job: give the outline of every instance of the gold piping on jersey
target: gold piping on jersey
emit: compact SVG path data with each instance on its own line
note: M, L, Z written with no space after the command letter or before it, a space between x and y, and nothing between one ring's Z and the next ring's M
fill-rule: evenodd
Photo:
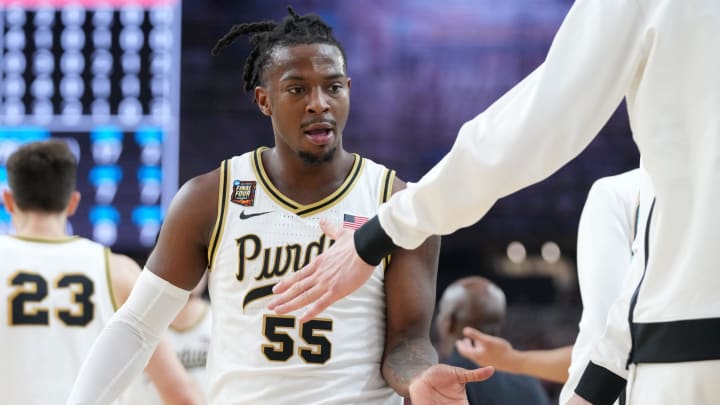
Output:
M380 204L384 203L388 201L392 195L393 185L395 178L396 173L395 170L386 169L382 181L382 186L380 195L381 199Z
M355 159L352 167L348 175L342 185L336 190L328 196L317 202L305 205L297 202L286 196L273 185L266 172L262 163L261 154L268 147L262 147L255 150L252 155L252 167L255 174L260 183L272 200L301 217L306 217L330 208L335 205L350 192L357 182L364 167L364 159L357 154L353 154Z
M220 169L220 184L218 188L218 204L216 221L213 230L211 239L208 246L208 271L212 271L214 259L216 255L222 233L226 222L225 218L227 210L227 194L229 180L228 175L228 169L229 159L225 159L221 164Z
M396 175L396 170L386 169L382 181L380 196L381 197L380 204L382 204L388 201L392 195L393 186ZM391 255L387 256L382 259L383 266L383 270L387 269L390 263Z
M109 294L113 310L116 312L119 307L115 296L114 291L112 280L110 264L110 256L111 252L109 248L105 246L104 251L104 256L105 270L108 289Z
M31 237L16 235L7 235L13 238L25 241L31 242L42 243L55 244L73 242L81 237L74 235L56 239L45 238L35 237Z

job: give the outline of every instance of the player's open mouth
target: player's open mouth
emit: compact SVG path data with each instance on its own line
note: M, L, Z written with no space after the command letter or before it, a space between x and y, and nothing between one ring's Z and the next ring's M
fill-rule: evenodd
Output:
M334 136L334 130L327 128L320 128L304 132L308 139L312 144L319 146L323 146L329 144L332 140Z

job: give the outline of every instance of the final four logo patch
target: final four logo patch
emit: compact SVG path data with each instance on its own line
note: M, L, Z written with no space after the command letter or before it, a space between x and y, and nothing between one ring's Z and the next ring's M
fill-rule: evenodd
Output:
M233 180L233 186L232 193L230 198L231 202L245 206L253 206L254 202L256 186L256 181L247 181Z

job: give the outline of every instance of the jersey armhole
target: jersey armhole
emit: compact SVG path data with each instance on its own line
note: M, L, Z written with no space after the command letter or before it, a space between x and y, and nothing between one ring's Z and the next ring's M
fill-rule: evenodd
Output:
M115 313L119 307L114 291L110 266L110 256L111 252L109 247L104 247L103 252L105 268L105 272L106 276L108 291L113 310Z
M393 185L396 175L396 171L391 169L385 169L382 179L380 194L380 199L379 203L380 205L388 201L392 195ZM390 263L391 259L391 255L385 256L382 261L383 271L387 269Z
M208 246L208 271L212 271L213 264L223 231L226 220L228 187L228 167L230 159L226 159L221 163L220 172L220 183L218 189L218 203L217 215L210 242Z

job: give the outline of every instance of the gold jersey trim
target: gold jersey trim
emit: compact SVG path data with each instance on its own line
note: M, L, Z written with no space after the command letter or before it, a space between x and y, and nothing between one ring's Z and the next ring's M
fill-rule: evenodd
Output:
M13 238L25 241L31 242L42 243L55 244L72 242L77 240L81 238L81 237L73 235L74 236L69 236L55 239L47 238L35 237L31 237L16 235L7 235Z
M393 186L396 175L395 170L390 169L386 169L382 179L382 183L380 195L380 205L388 201L392 195ZM387 269L390 263L391 255L387 256L382 259L383 266L383 270Z
M356 185L364 167L365 160L357 154L353 154L355 159L352 167L348 175L342 185L336 190L328 196L317 202L305 205L295 201L284 194L273 185L263 166L261 155L264 150L269 149L266 147L260 147L253 152L252 157L252 167L256 177L271 199L295 214L301 217L307 217L332 207L342 200L353 188Z
M113 311L117 311L119 307L114 291L111 272L112 270L110 266L110 255L111 253L110 248L106 247L104 249L104 257L105 271L107 283L110 299L112 305Z
M382 181L382 187L380 195L381 199L380 204L384 203L388 201L392 195L392 191L396 173L395 170L386 169Z
M227 211L227 202L229 181L228 174L229 170L228 169L229 159L222 161L220 168L220 183L218 189L218 204L216 221L213 230L211 239L208 246L208 271L212 270L220 240L226 221L225 219Z

